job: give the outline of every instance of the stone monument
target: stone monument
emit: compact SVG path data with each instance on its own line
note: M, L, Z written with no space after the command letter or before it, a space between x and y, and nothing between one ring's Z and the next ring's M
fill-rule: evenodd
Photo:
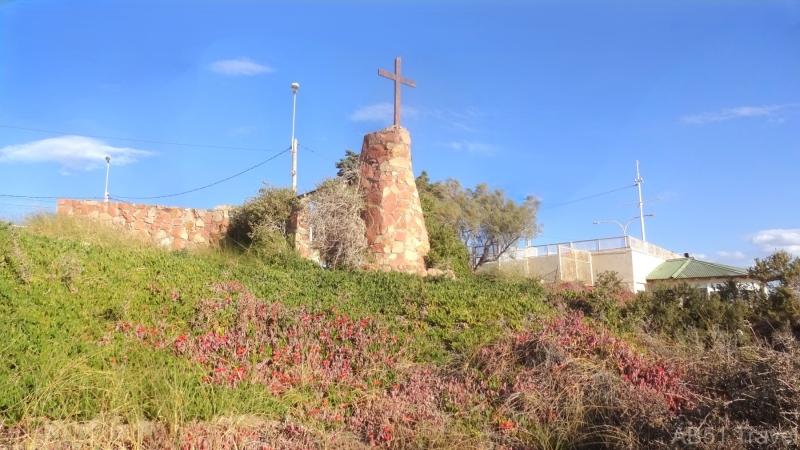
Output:
M380 270L426 274L424 257L430 249L425 223L411 165L411 141L408 131L400 126L400 96L402 83L415 88L415 82L401 76L401 57L395 59L395 74L379 69L379 75L395 81L394 112L394 125L384 130L365 135L360 158L360 188L364 193L368 207L363 216L366 226L368 248Z
M425 223L411 165L411 144L408 130L396 125L383 130L366 135L364 139L360 159L361 188L364 193L368 207L363 216L365 221L368 250L373 256L379 269L386 271L396 271L426 275L424 257L430 249Z

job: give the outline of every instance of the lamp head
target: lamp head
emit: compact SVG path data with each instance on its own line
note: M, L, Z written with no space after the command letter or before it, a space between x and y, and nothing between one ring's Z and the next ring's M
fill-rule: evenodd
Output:
M295 93L296 94L299 88L299 83L295 83L297 82L291 84L291 89L292 87L293 93Z
M111 160L110 156L106 156L105 159L107 163L110 163L110 158Z

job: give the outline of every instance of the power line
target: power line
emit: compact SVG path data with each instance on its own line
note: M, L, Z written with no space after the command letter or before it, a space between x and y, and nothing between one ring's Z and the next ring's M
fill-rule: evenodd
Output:
M45 201L54 201L58 199L65 198L69 198L65 196L32 196L18 195L4 194L0 194L0 197L14 198L25 199L33 199ZM85 197L83 198L97 200L102 200L102 197ZM52 199L50 200L43 200L45 199Z
M313 153L321 157L329 160L335 163L338 162L323 154L316 152L313 150L307 147L301 145L300 147Z
M218 146L181 143L138 139L114 137L107 136L91 135L48 130L21 127L4 125L0 125L0 127L5 128L40 132L56 134L71 135L94 138L119 140L146 143L172 145L217 149L242 150L253 151L270 152L276 150L271 150L250 148Z
M115 196L116 199L153 199L171 197L201 190L224 182L241 175L254 169L274 159L290 150L289 148L258 164L226 178L204 186L190 190L178 193L158 196L146 197L137 197ZM23 199L32 199L51 202L63 198L69 198L66 196L34 196L5 194L0 194L0 197ZM83 197L83 198L95 200L103 200L103 197Z
M597 197L630 188L636 186L635 183L634 185L630 185L620 188L604 192L581 198L566 202L541 208L543 210L554 208L585 200Z
M5 206L9 206L24 207L33 209L50 207L53 205L37 205L27 204L7 203L0 203L0 205Z
M301 186L303 189L304 193L307 193L308 191L308 190L298 172L298 181L299 181Z
M229 180L252 170L280 156L291 149L290 147L274 156L236 174L226 178L207 185L186 191L178 193L157 196L143 197L115 196L115 199L144 200L164 198L177 196L205 189Z

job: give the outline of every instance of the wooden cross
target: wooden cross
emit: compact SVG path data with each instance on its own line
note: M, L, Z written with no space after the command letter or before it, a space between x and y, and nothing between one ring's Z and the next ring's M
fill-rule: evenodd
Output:
M416 87L416 83L414 81L401 77L401 58L397 57L395 61L395 73L390 73L382 69L378 71L379 75L395 81L394 111L394 126L400 126L400 115L401 93L401 84L404 84L414 88Z

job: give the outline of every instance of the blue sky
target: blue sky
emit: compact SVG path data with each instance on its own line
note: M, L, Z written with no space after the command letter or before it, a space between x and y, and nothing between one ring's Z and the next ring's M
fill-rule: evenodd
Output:
M626 221L637 214L635 187L581 201L575 200L634 184L636 159L640 160L645 199L659 199L646 204L648 240L676 252L690 252L710 260L744 266L778 247L800 253L800 0L749 2L513 2L173 2L0 1L0 126L0 195L102 197L105 174L104 155L111 154L110 196L149 197L189 190L235 174L290 147L293 81L299 83L296 136L299 142L299 191L309 190L324 177L336 174L333 164L347 149L360 150L363 135L391 125L392 82L377 75L377 69L393 70L394 57L403 57L403 75L416 81L417 89L403 87L404 123L411 133L414 172L427 171L434 180L454 177L469 187L484 181L521 201L530 194L541 198L544 233L536 243L618 236L621 230L614 224L592 225L597 220ZM141 202L198 207L239 203L256 192L262 182L290 185L290 155L284 154L254 170L213 187L185 195ZM0 196L0 217L15 218L39 205L53 210L53 201ZM156 141L254 149L242 150L172 145ZM629 234L641 235L634 221ZM66 132L56 134L18 128Z

